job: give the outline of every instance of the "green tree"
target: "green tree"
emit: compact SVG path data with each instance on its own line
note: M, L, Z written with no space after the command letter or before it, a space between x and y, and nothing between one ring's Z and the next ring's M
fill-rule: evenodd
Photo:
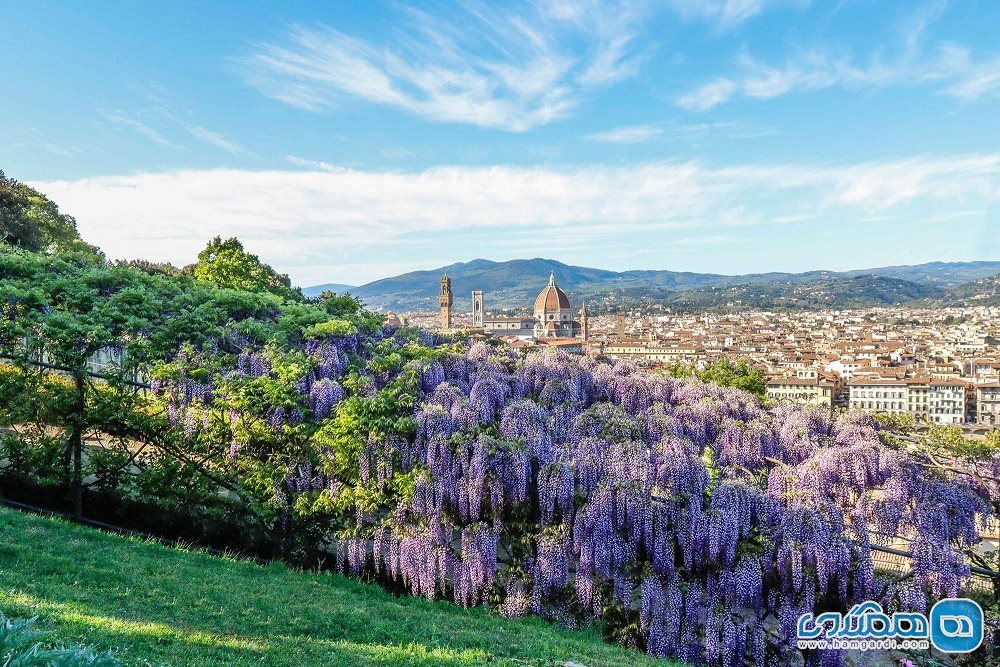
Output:
M221 287L252 292L268 292L289 300L302 300L301 293L291 287L290 281L287 275L279 274L270 266L260 261L258 256L247 252L241 242L235 237L223 241L218 235L198 254L198 260L193 269L194 276L199 280L212 282Z
M29 203L23 189L16 181L9 179L0 170L0 242L34 251L41 250L43 243L41 233L37 226L32 224L27 215Z
M86 243L80 238L74 218L60 212L57 205L41 193L15 180L7 178L0 169L0 242L35 252L42 251L52 253L64 251L81 251L89 254L100 255L100 250Z
M190 472L190 480L208 475L219 481L220 477L191 454L190 444L167 425L164 415L153 412L133 380L175 353L182 343L198 347L222 338L230 328L247 322L251 328L280 310L283 300L271 294L220 289L184 276L164 276L121 264L113 265L88 253L45 254L7 249L0 258L0 355L13 363L0 367L0 425L17 429L21 442L11 444L20 451L62 448L63 472L58 482L69 490L76 516L81 516L86 468L109 460L115 476L124 467L135 466L135 443L153 444L164 465ZM104 366L96 379L90 366L95 355L116 358L116 363ZM84 441L96 436L106 443L99 454L84 453ZM178 475L164 476L161 486L177 483ZM59 373L39 373L40 361ZM316 322L328 316L316 308ZM102 486L109 476L98 474Z
M766 389L767 377L762 371L751 366L744 360L735 363L728 359L720 359L699 370L687 364L673 363L665 367L664 372L674 378L696 377L703 381L743 390L763 399L766 395Z
M357 314L362 311L363 307L361 300L347 292L340 294L329 291L325 291L316 296L316 301L320 307L327 311L331 315L338 317Z

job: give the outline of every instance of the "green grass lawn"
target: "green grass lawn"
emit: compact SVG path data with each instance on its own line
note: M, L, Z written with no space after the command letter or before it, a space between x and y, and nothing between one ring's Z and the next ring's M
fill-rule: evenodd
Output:
M537 619L507 620L479 609L465 610L449 603L394 597L378 587L334 575L297 572L277 563L264 567L245 561L225 559L111 534L53 519L0 508L0 610L13 617L39 616L51 642L113 649L126 664L145 665L560 665L569 660L587 665L668 665L604 642L598 633L565 631Z

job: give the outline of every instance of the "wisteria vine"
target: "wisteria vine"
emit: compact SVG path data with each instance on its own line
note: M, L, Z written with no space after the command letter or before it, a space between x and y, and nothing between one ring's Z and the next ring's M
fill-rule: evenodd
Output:
M384 576L427 598L448 597L465 606L488 604L509 615L537 614L556 619L627 618L635 624L632 641L654 655L713 665L784 665L793 651L797 616L875 598L886 608L924 611L936 597L960 594L971 576L963 551L975 545L991 501L986 490L962 479L945 478L880 439L879 424L868 415L851 412L835 418L819 409L787 404L767 409L749 394L724 387L654 375L634 367L555 352L523 354L477 341L462 352L403 354L436 342L386 328L372 337L352 335L305 340L296 364L250 344L210 380L179 374L158 390L176 424L191 433L208 426L196 408L266 377L297 376L286 393L269 395L263 404L230 405L231 424L255 413L261 426L279 435L312 423L316 434L303 460L292 461L275 495L289 508L298 497L324 498L340 515L335 541L337 566L348 575ZM353 448L329 447L323 435L349 413L351 400L374 400L402 386L410 400L400 420L375 426ZM877 570L871 547L907 536L913 556L911 576ZM808 665L839 665L844 657L834 650L804 655ZM384 367L371 360L388 352L397 362Z

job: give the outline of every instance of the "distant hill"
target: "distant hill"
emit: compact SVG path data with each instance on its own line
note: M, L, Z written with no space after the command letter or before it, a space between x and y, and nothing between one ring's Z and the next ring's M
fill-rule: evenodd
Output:
M500 262L479 259L465 263L458 263L432 270L412 272L366 284L352 292L372 307L404 311L435 309L441 276L446 274L452 278L452 288L458 301L467 298L475 288L486 291L487 308L502 308L523 307L531 303L545 284L550 273L554 273L559 286L579 298L585 293L610 290L623 283L622 274L610 271L569 265L553 260L538 258Z
M1000 274L1000 262L938 262L909 266L895 266L839 272L819 270L799 273L771 273L732 275L654 270L613 271L569 265L551 259L537 258L501 262L479 259L424 271L411 272L350 288L351 293L363 299L372 308L404 312L436 309L440 276L449 274L456 299L456 309L465 310L472 290L483 289L488 310L528 308L552 272L576 305L588 299L599 309L599 302L624 306L631 303L656 301L678 309L772 308L776 309L829 308L852 308L902 303L919 300L936 303L941 299L950 303L972 298L970 294L948 291L966 287L967 283ZM307 295L319 293L326 285L304 288Z
M352 285L333 283L328 283L324 284L303 288L303 294L308 297L316 296L325 291L340 293L350 291L354 291L357 287Z
M919 283L946 287L950 287L1000 274L1000 261L974 261L972 262L933 262L916 265L908 265L892 266L844 272L846 276L853 276L868 274L911 281Z
M826 277L810 280L775 283L767 283L701 288L673 293L661 300L663 304L676 310L709 311L723 312L753 309L784 311L824 309L850 309L877 306L902 305L918 299L933 299L942 296L944 290L910 281L871 275L851 277Z
M955 306L1000 306L1000 274L962 284L948 290L940 300L944 305Z

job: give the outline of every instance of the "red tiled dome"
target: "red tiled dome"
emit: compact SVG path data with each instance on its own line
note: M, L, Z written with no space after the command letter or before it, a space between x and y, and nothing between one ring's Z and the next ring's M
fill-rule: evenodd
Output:
M570 309L571 305L567 296L555 283L554 275L550 275L550 279L548 284L540 293L536 299L534 306L534 311L554 311L560 309Z

